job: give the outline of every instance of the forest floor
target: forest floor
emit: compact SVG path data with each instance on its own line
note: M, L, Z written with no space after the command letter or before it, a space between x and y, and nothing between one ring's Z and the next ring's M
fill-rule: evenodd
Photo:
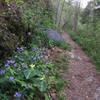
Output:
M91 62L91 61L83 51L80 46L75 43L67 33L65 33L64 32L63 37L67 43L69 43L72 48L71 52L68 53L68 54L70 57L69 63L68 72L64 72L62 75L63 79L69 81L69 85L64 89L64 94L67 98L67 100L100 100L100 73L96 71L95 67Z

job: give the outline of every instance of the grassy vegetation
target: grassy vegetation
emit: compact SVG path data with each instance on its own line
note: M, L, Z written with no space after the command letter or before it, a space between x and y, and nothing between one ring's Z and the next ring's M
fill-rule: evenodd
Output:
M61 53L62 54L58 54L55 59L54 62L54 63L57 67L59 69L67 70L68 68L68 59L65 55Z
M52 46L56 46L62 49L66 50L70 50L71 49L70 46L71 45L69 45L64 41L56 41L51 39L47 39L49 40L48 43L49 41L49 46L52 47Z
M57 100L66 100L66 99L63 93L64 88L68 85L68 81L64 80L62 77L62 72L63 74L66 70L67 72L68 66L68 60L67 56L63 53L59 53L55 54L56 55L52 58L52 62L53 62L56 67L57 65L56 69L57 75L58 77L56 82L57 84L56 83L55 88L57 92ZM60 78L59 79L59 77L60 77Z

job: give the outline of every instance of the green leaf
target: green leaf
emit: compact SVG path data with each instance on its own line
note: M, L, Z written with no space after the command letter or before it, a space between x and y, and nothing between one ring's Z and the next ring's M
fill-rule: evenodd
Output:
M28 69L24 71L25 78L28 79L29 79L32 72L33 71Z
M0 90L0 100L8 100L8 98L6 94L2 93L1 92Z
M47 94L43 95L45 96L45 100L50 100L48 95Z
M39 89L41 92L45 92L47 89L47 85L45 81L41 81L39 85L40 85L39 88Z
M33 69L28 69L24 71L25 78L28 79L29 79L36 76L39 77L43 76L42 75L41 71Z
M7 79L5 78L0 78L0 84L7 83Z
M28 55L28 51L24 51L24 53L27 57Z

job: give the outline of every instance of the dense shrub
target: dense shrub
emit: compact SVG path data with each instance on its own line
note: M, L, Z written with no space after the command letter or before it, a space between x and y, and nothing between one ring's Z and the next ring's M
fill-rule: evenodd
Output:
M0 14L0 21L1 19L0 26L0 60L0 72L0 100L47 100L51 100L49 92L53 89L60 90L61 90L63 83L61 79L58 74L59 72L57 66L56 66L50 61L48 61L48 56L46 55L46 51L45 47L59 46L60 47L66 49L68 47L65 42L61 42L55 41L48 39L44 32L45 29L50 28L55 28L54 21L53 23L52 17L53 13L51 8L47 9L48 7L47 5L43 4L43 1L39 0L2 0L1 2L0 0L0 5L2 5L2 11ZM11 54L10 57L6 55ZM1 58L6 58L4 59Z
M6 52L11 53L8 51L11 51L12 52L17 46L23 42L24 33L23 30L23 26L21 22L21 17L20 19L21 15L20 9L16 4L12 5L14 4L9 5L7 1L7 4L6 2L1 0L0 2L2 6L2 10L0 12L0 21L1 19L0 24L0 43L1 41L0 48L1 46L0 50L0 52L1 50L0 55L4 53L5 54Z
M22 48L17 48L17 52L14 53L12 57L6 60L4 66L2 64L0 71L0 99L2 100L6 98L6 100L9 100L10 98L15 99L13 98L25 99L30 100L34 98L35 99L39 99L39 98L44 100L44 95L47 93L51 86L50 84L55 84L50 82L51 78L55 73L54 67L52 63L48 62L44 55L46 51L45 50L45 49L36 48L32 48L32 50L28 50L21 47Z
M34 30L38 30L38 28L42 27L46 27L48 28L53 26L52 15L52 9L49 9L45 8L45 2L40 0L32 0L28 1L20 0L12 1L14 0L4 0L6 1L1 0L0 3L1 6L2 4L2 10L0 12L0 20L3 20L0 23L0 38L1 42L0 47L0 55L2 55L6 52L7 52L8 48L11 52L19 45L23 45L27 46L30 41L31 43L31 41L33 34L35 34L36 31ZM3 50L1 49L2 47L3 49ZM5 55L7 56L6 53ZM49 10L49 14L48 12ZM7 50L5 50L6 48Z

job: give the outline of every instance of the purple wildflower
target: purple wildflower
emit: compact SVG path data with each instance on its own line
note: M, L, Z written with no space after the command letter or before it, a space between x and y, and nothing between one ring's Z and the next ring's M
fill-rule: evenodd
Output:
M15 92L14 97L21 97L23 95L19 92Z
M16 62L14 60L10 60L10 63L13 64Z
M15 62L15 60L7 60L7 63L10 64L14 64Z
M34 52L38 50L38 48L32 48L32 52L33 50Z
M15 63L15 60L7 60L5 64L5 67L9 67L10 65Z
M4 75L5 74L5 70L0 70L0 75Z
M15 63L12 65L15 67L17 67L17 64Z
M17 47L17 51L19 52L23 52L24 50L24 48L22 47L18 48L20 47Z
M13 81L14 79L13 75L12 77L11 75L9 78L9 81Z
M6 62L4 66L6 67L8 67L11 66L7 63Z

